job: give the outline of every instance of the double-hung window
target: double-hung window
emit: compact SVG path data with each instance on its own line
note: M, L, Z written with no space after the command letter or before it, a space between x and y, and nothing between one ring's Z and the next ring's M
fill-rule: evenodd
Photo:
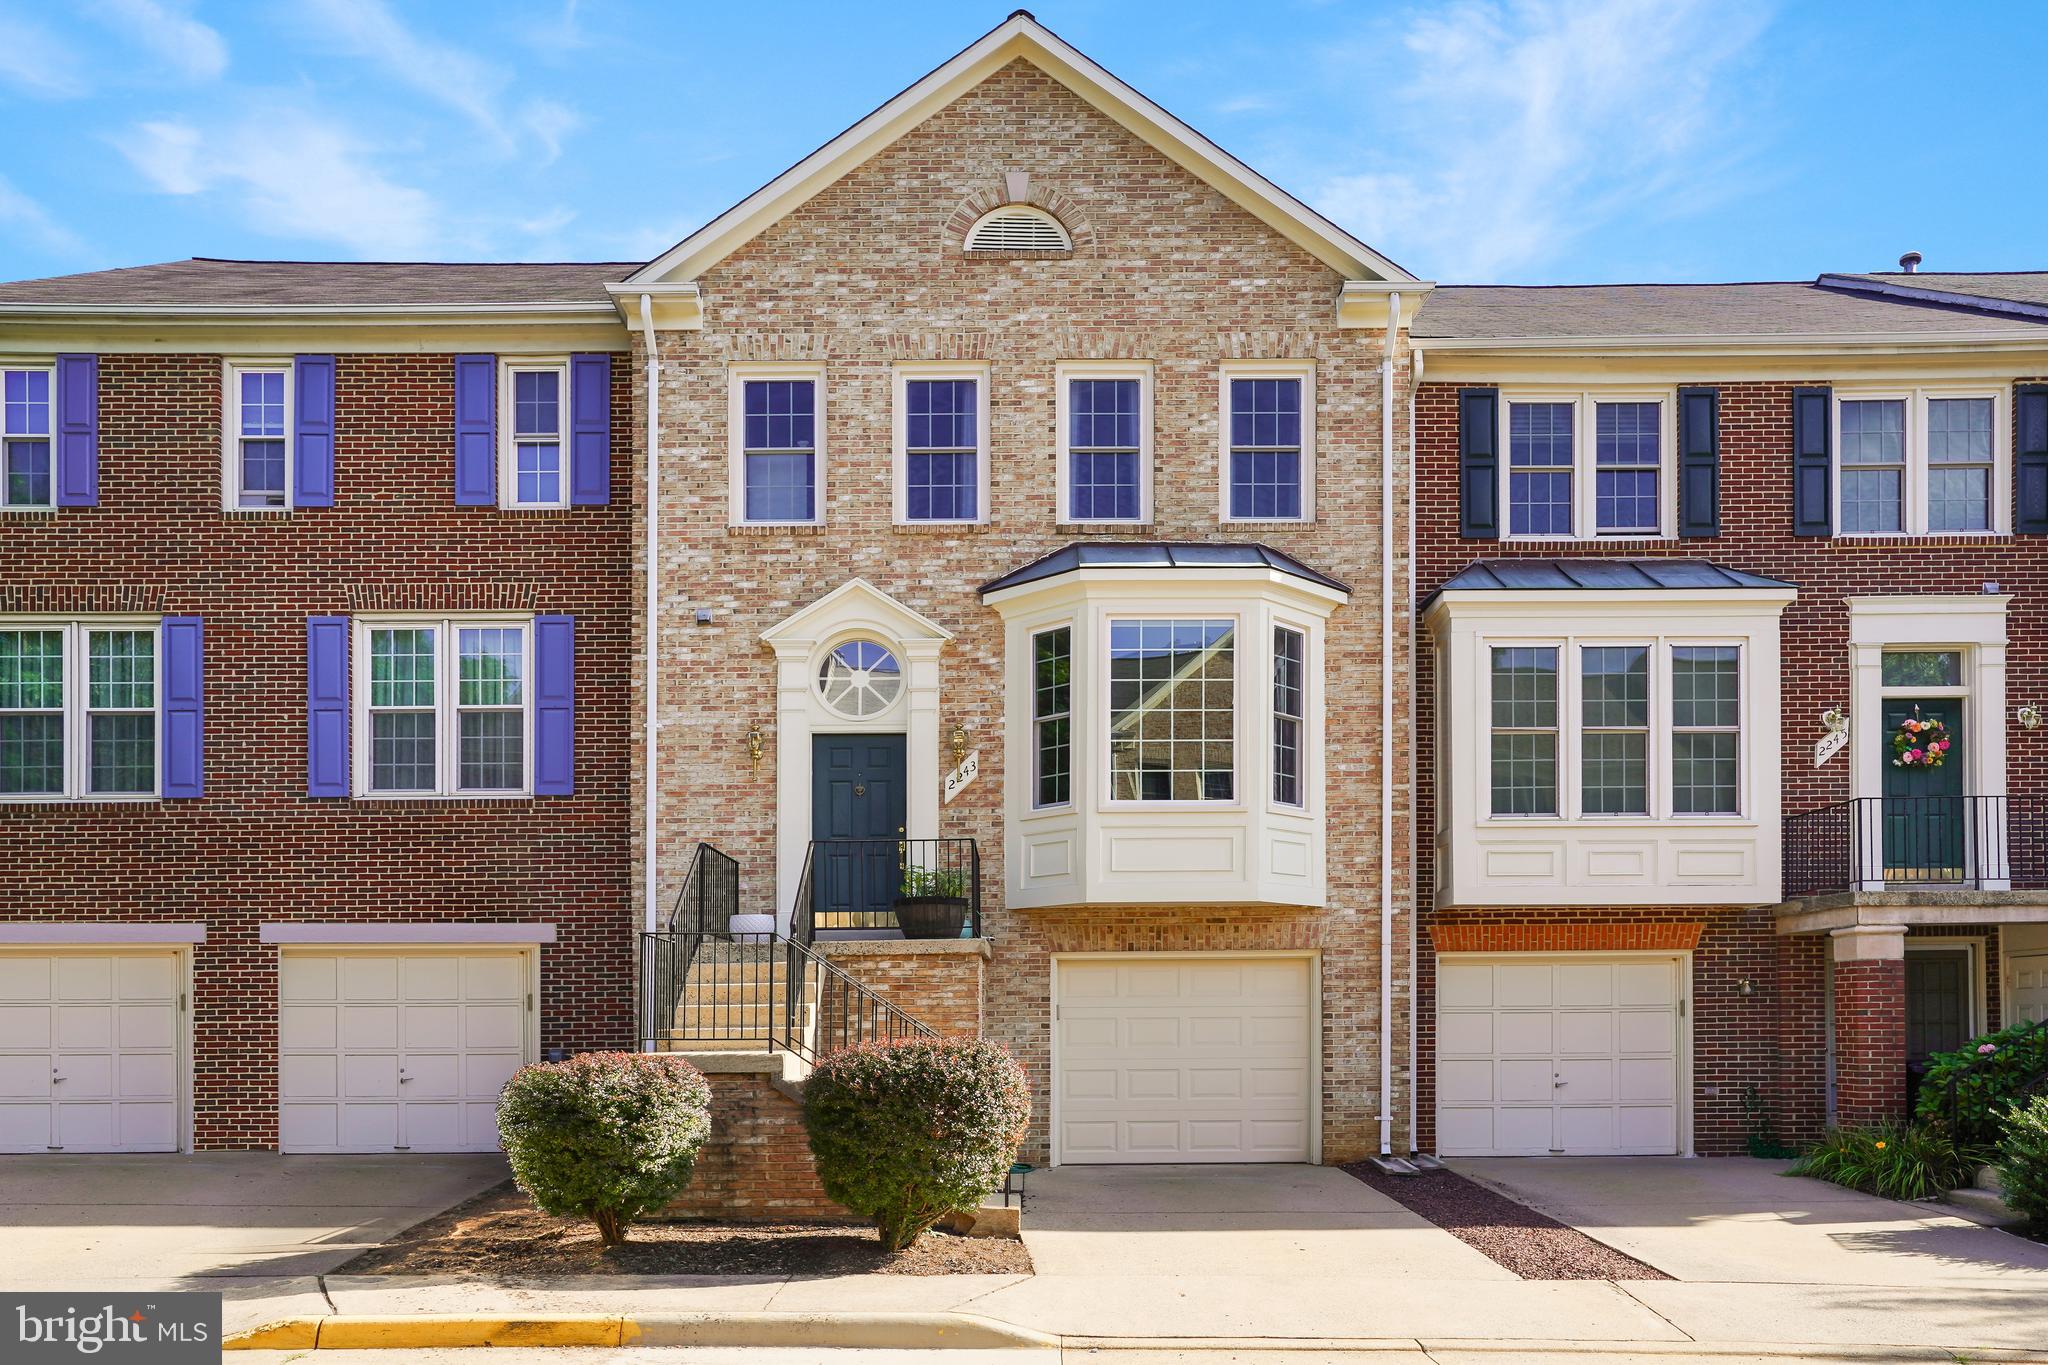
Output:
M224 480L227 509L249 511L284 509L290 507L293 397L292 366L288 362L273 364L229 364L227 372L226 449L224 453Z
M1148 367L1077 363L1059 366L1058 451L1060 522L1146 522L1151 517L1151 375Z
M1589 815L1648 815L1649 649L1645 645L1587 646L1580 651L1582 728L1581 733L1582 810Z
M730 485L734 524L809 525L822 522L823 488L823 378L816 368L766 366L734 368L730 398L731 454Z
M1501 470L1510 537L1536 539L1649 538L1673 533L1676 476L1671 456L1671 400L1659 393L1509 393L1502 405L1503 442L1507 456Z
M566 426L569 414L567 366L559 363L507 364L502 388L504 411L500 414L501 428L508 434L501 444L499 487L505 491L505 507L556 508L569 506L569 484L566 455L569 448Z
M152 621L0 622L0 799L83 800L154 796L158 791L158 625Z
M1672 806L1674 814L1721 815L1740 811L1739 787L1740 649L1730 646L1674 646L1671 652Z
M0 508L48 508L54 506L53 409L54 372L46 367L0 369Z
M1309 366L1276 362L1227 362L1223 368L1223 520L1300 521L1311 516L1313 449L1313 371Z
M897 452L896 465L897 521L904 523L971 523L986 520L987 458L986 373L979 371L946 371L923 367L900 367L896 373Z
M1273 633L1274 672L1273 683L1273 800L1280 805L1299 807L1305 804L1303 789L1303 734L1305 711L1306 636L1302 631L1277 625Z
M530 621L428 620L358 621L357 722L361 794L379 796L519 795L531 791L529 751L532 732Z
M1838 527L1841 534L1925 534L1985 532L2003 530L2006 500L2003 493L2007 441L2002 396L1995 390L1963 391L1916 389L1901 391L1838 391L1835 416L1838 477Z
M1033 678L1032 691L1034 778L1033 807L1043 808L1065 805L1071 801L1072 755L1071 627L1064 626L1032 635Z
M1492 652L1491 681L1492 744L1491 749L1492 812L1496 815L1555 815L1559 812L1558 769L1558 648L1548 646L1495 648Z
M1112 619L1109 623L1109 771L1111 800L1134 802L1227 802L1235 800L1236 622L1229 619Z

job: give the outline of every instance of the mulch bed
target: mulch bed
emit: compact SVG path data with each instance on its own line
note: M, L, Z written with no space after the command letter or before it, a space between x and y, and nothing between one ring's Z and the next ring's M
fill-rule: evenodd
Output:
M640 1223L629 1228L627 1245L606 1250L589 1220L554 1217L537 1211L509 1180L365 1252L331 1273L339 1275L463 1274L481 1276L542 1276L598 1274L819 1276L853 1274L1031 1274L1034 1267L1020 1241L961 1237L933 1230L903 1253L885 1253L872 1229L798 1224Z
M1366 1161L1344 1165L1342 1170L1441 1228L1524 1280L1666 1280L1672 1277L1524 1205L1507 1198L1482 1185L1447 1170L1426 1171L1414 1176L1388 1176Z

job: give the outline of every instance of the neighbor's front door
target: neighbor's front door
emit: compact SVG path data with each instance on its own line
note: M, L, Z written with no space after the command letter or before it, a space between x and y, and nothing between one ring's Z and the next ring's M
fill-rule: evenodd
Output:
M900 883L900 848L906 825L906 740L903 734L819 735L814 740L812 836L814 843L813 904L818 929L892 928L895 924L893 905Z
M1883 727L1878 738L1883 776L1883 838L1886 875L1889 879L1938 882L1964 878L1968 814L1965 800L1963 702L1956 697L1890 698L1884 700ZM1940 767L1898 766L1893 740L1907 719L1941 720L1951 744Z
M1905 1014L1909 1104L1931 1056L1961 1048L1970 1035L1970 953L1957 947L1908 951L1905 956Z

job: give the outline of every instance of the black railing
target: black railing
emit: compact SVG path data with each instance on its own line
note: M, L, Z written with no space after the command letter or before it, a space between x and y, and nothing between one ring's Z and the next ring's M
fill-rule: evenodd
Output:
M722 934L727 931L731 917L739 912L739 862L709 844L700 842L697 846L689 871L668 918L667 929L675 933Z
M1977 1075L1995 1066L2010 1065L2004 1060L2014 1049L2048 1027L2048 1021L2036 1020L2027 1024L2002 1044L1997 1052L1980 1056L1951 1071L1948 1075L1944 1102L1946 1116L1952 1130L1957 1125L1961 1088ZM2024 1101L2037 1094L2048 1093L2048 1069L2041 1069L2021 1079L2012 1092L2012 1099Z
M675 1018L697 951L705 942L725 938L731 916L737 912L739 900L739 863L707 843L698 843L683 885L667 919L667 932L642 935L641 972L642 1045L652 1051L662 1029Z
M819 932L890 931L905 928L899 917L899 902L909 900L957 907L961 913L960 937L982 937L982 897L978 846L972 838L934 839L836 839L811 842L793 909L791 937L808 946Z
M1960 796L1904 796L1852 799L1786 818L1784 825L1784 894L1789 898L1828 892L1897 888L2048 889L2048 797Z

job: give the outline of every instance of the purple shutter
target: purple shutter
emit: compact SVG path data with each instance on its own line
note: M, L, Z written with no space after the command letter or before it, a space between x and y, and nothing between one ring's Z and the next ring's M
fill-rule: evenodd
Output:
M308 792L309 796L350 796L349 709L349 619L344 616L309 618L308 627Z
M495 384L497 363L495 355L460 355L455 358L454 438L455 442L455 502L459 505L495 505L497 457Z
M162 795L167 799L204 797L203 730L203 625L200 617L165 617L160 625L160 643L163 665L161 732L163 759Z
M298 355L294 365L294 391L296 410L293 505L297 507L333 507L334 489L335 366L332 355Z
M533 792L537 795L570 795L574 792L574 617L565 615L535 616L535 752Z
M575 505L608 505L611 476L611 356L607 354L578 354L571 358L571 503Z
M97 355L69 354L57 356L56 380L58 391L58 453L55 501L58 506L97 506L99 425L97 395Z

